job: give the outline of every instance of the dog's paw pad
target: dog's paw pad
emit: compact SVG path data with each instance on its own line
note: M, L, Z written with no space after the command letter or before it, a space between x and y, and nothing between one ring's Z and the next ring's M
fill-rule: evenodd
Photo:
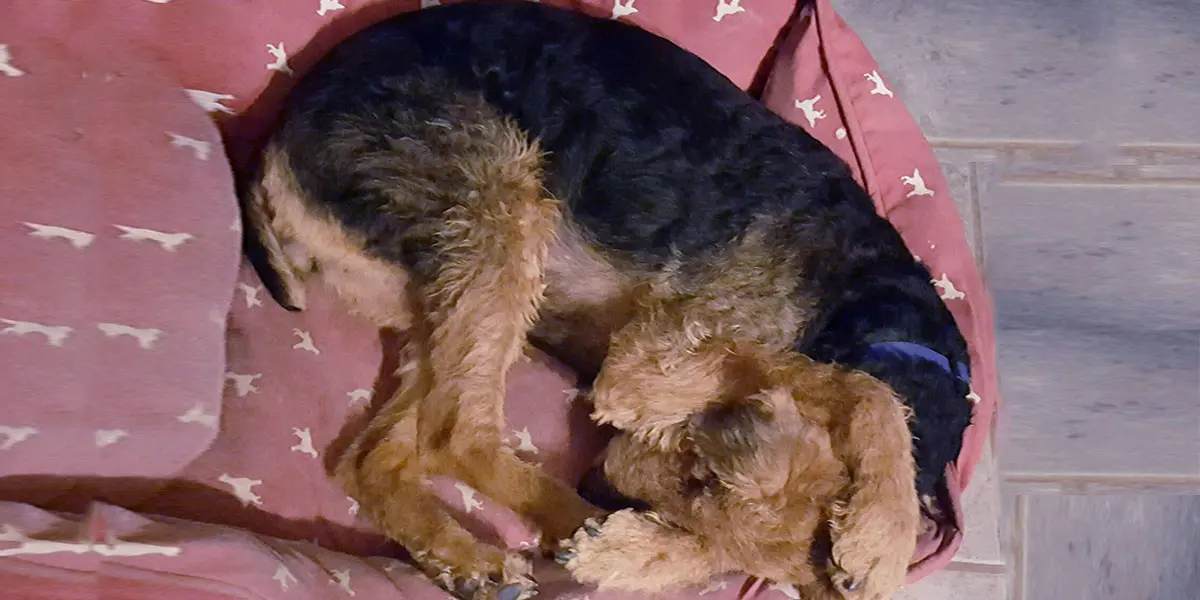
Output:
M582 529L589 537L597 537L601 533L599 520L593 519L588 519L585 523Z
M453 595L461 600L472 600L481 587L484 585L484 581L480 577L462 578L460 577L453 581Z
M841 591L846 592L854 592L860 588L861 579L856 579L853 575L837 569L831 577L834 586Z
M496 600L525 600L534 596L537 594L536 586L529 586L514 583L500 587L496 595Z
M537 583L531 576L532 566L528 558L518 555L505 555L501 566L491 562L486 573L472 572L468 575L463 575L463 570L456 569L447 563L427 553L414 553L414 558L420 568L440 587L459 600L526 600L537 594Z
M869 580L874 569L878 567L879 560L861 560L865 557L839 553L836 549L828 571L829 579L835 589L842 593L853 593L863 588L863 584Z
M653 564L661 558L649 548L636 548L637 544L653 537L655 528L659 527L647 514L627 509L613 513L602 519L589 519L570 538L560 541L560 546L555 555L555 560L569 571L575 580L582 583L609 585L618 580L641 578L653 570Z
M503 569L495 596L496 600L525 600L538 594L537 582L532 578L532 564L528 557L518 554L511 554L506 556Z

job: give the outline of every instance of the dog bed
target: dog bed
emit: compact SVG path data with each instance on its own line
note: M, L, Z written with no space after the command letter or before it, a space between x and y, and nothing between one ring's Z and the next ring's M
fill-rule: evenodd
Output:
M0 105L8 133L0 144L0 238L7 261L0 263L0 380L5 381L0 428L0 586L16 597L75 598L83 589L107 598L267 598L446 597L396 558L400 552L356 516L357 506L326 477L326 462L395 383L385 376L399 343L340 310L328 295L312 289L306 313L288 313L274 303L239 254L240 233L230 167L243 165L294 77L338 40L372 22L439 1L311 0L282 4L128 0L96 0L86 3L21 3L8 8L0 32ZM704 58L780 114L802 125L843 157L918 257L928 265L971 347L975 415L959 459L949 470L955 524L925 531L909 575L912 582L948 564L962 539L959 499L981 454L998 400L991 307L953 202L930 147L860 41L825 1L753 0L564 0L553 2L606 17L625 19L674 40ZM531 351L508 383L510 441L521 454L568 481L578 481L604 442L577 403L573 374ZM465 521L515 547L530 540L523 523L468 488L440 480L436 488ZM678 597L796 596L788 586L762 585L731 575ZM541 565L542 596L599 600L630 595L594 592L570 582L553 566Z

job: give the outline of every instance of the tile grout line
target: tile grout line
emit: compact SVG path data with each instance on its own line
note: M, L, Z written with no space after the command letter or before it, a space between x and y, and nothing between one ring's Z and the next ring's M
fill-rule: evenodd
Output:
M969 193L971 204L973 234L975 238L975 260L981 276L986 282L986 251L982 220L978 161L970 161L969 166Z
M966 560L954 559L946 568L947 571L976 574L1004 576L1008 574L1008 567L1003 561L996 561Z
M1027 597L1026 582L1027 558L1026 553L1028 497L1027 495L1016 496L1014 509L1012 527L1010 533L1011 555L1013 560L1012 573L1012 588L1009 595L1011 600L1023 600Z
M1183 492L1200 492L1200 476L1183 475L1177 476L1131 475L1105 474L1101 475L1057 473L1011 472L1000 473L1003 483L1014 485L1058 485L1061 491L1085 492L1089 486L1134 491L1147 488L1173 488Z
M1122 482L1173 483L1200 483L1200 474L1194 475L1145 475L1131 474L1127 475L1115 474L1065 473L1057 474L1053 473L1025 472L1010 472L1004 478L1015 481L1036 481L1065 480L1107 482Z
M927 137L929 144L935 148L974 150L1071 150L1093 146L1097 143L1084 140L1016 138L949 138ZM1127 153L1156 152L1191 156L1200 153L1200 144L1188 143L1121 142L1109 145L1114 149Z
M1030 185L1064 187L1147 187L1162 188L1195 187L1200 186L1200 177L1176 178L1135 178L1121 179L1112 177L1065 174L1060 176L1054 175L1017 175L1005 174L1000 177L1005 184L1014 185Z
M976 139L930 139L930 145L936 149L986 154L984 160L999 166L998 180L1006 184L1055 186L1182 187L1200 186L1200 145L1122 144L1106 145L1098 149L1095 144L1083 141Z

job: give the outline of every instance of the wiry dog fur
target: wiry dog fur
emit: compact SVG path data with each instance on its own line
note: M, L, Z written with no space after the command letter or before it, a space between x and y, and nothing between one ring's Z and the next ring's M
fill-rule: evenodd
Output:
M533 591L526 559L476 541L419 484L430 475L454 476L540 526L548 549L567 538L562 559L579 580L632 589L662 590L732 568L800 585L812 597L884 598L901 583L919 525L917 493L932 494L959 447L970 409L961 381L914 358L866 359L864 346L889 339L922 343L956 361L965 361L965 344L921 267L834 154L754 101L693 55L631 26L523 2L480 1L406 14L366 30L335 49L295 89L247 193L246 215L266 251L260 271L278 274L271 290L284 305L303 308L303 279L317 273L357 310L383 326L408 328L410 358L403 386L341 460L336 474L370 517L410 549L424 571L461 597L513 597ZM620 429L604 468L620 492L651 503L654 512L617 512L606 519L567 487L519 460L501 442L504 377L527 336L594 379L595 419ZM905 418L911 408L918 437L915 448Z

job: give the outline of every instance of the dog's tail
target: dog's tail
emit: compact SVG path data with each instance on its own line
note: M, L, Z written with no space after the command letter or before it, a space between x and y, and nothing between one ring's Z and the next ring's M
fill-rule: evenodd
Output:
M284 195L296 195L286 158L280 150L268 145L255 169L253 177L242 184L239 193L243 225L243 244L244 252L266 288L278 303L289 311L300 311L306 307L305 289L300 275L287 255L278 233L272 225L276 203Z

